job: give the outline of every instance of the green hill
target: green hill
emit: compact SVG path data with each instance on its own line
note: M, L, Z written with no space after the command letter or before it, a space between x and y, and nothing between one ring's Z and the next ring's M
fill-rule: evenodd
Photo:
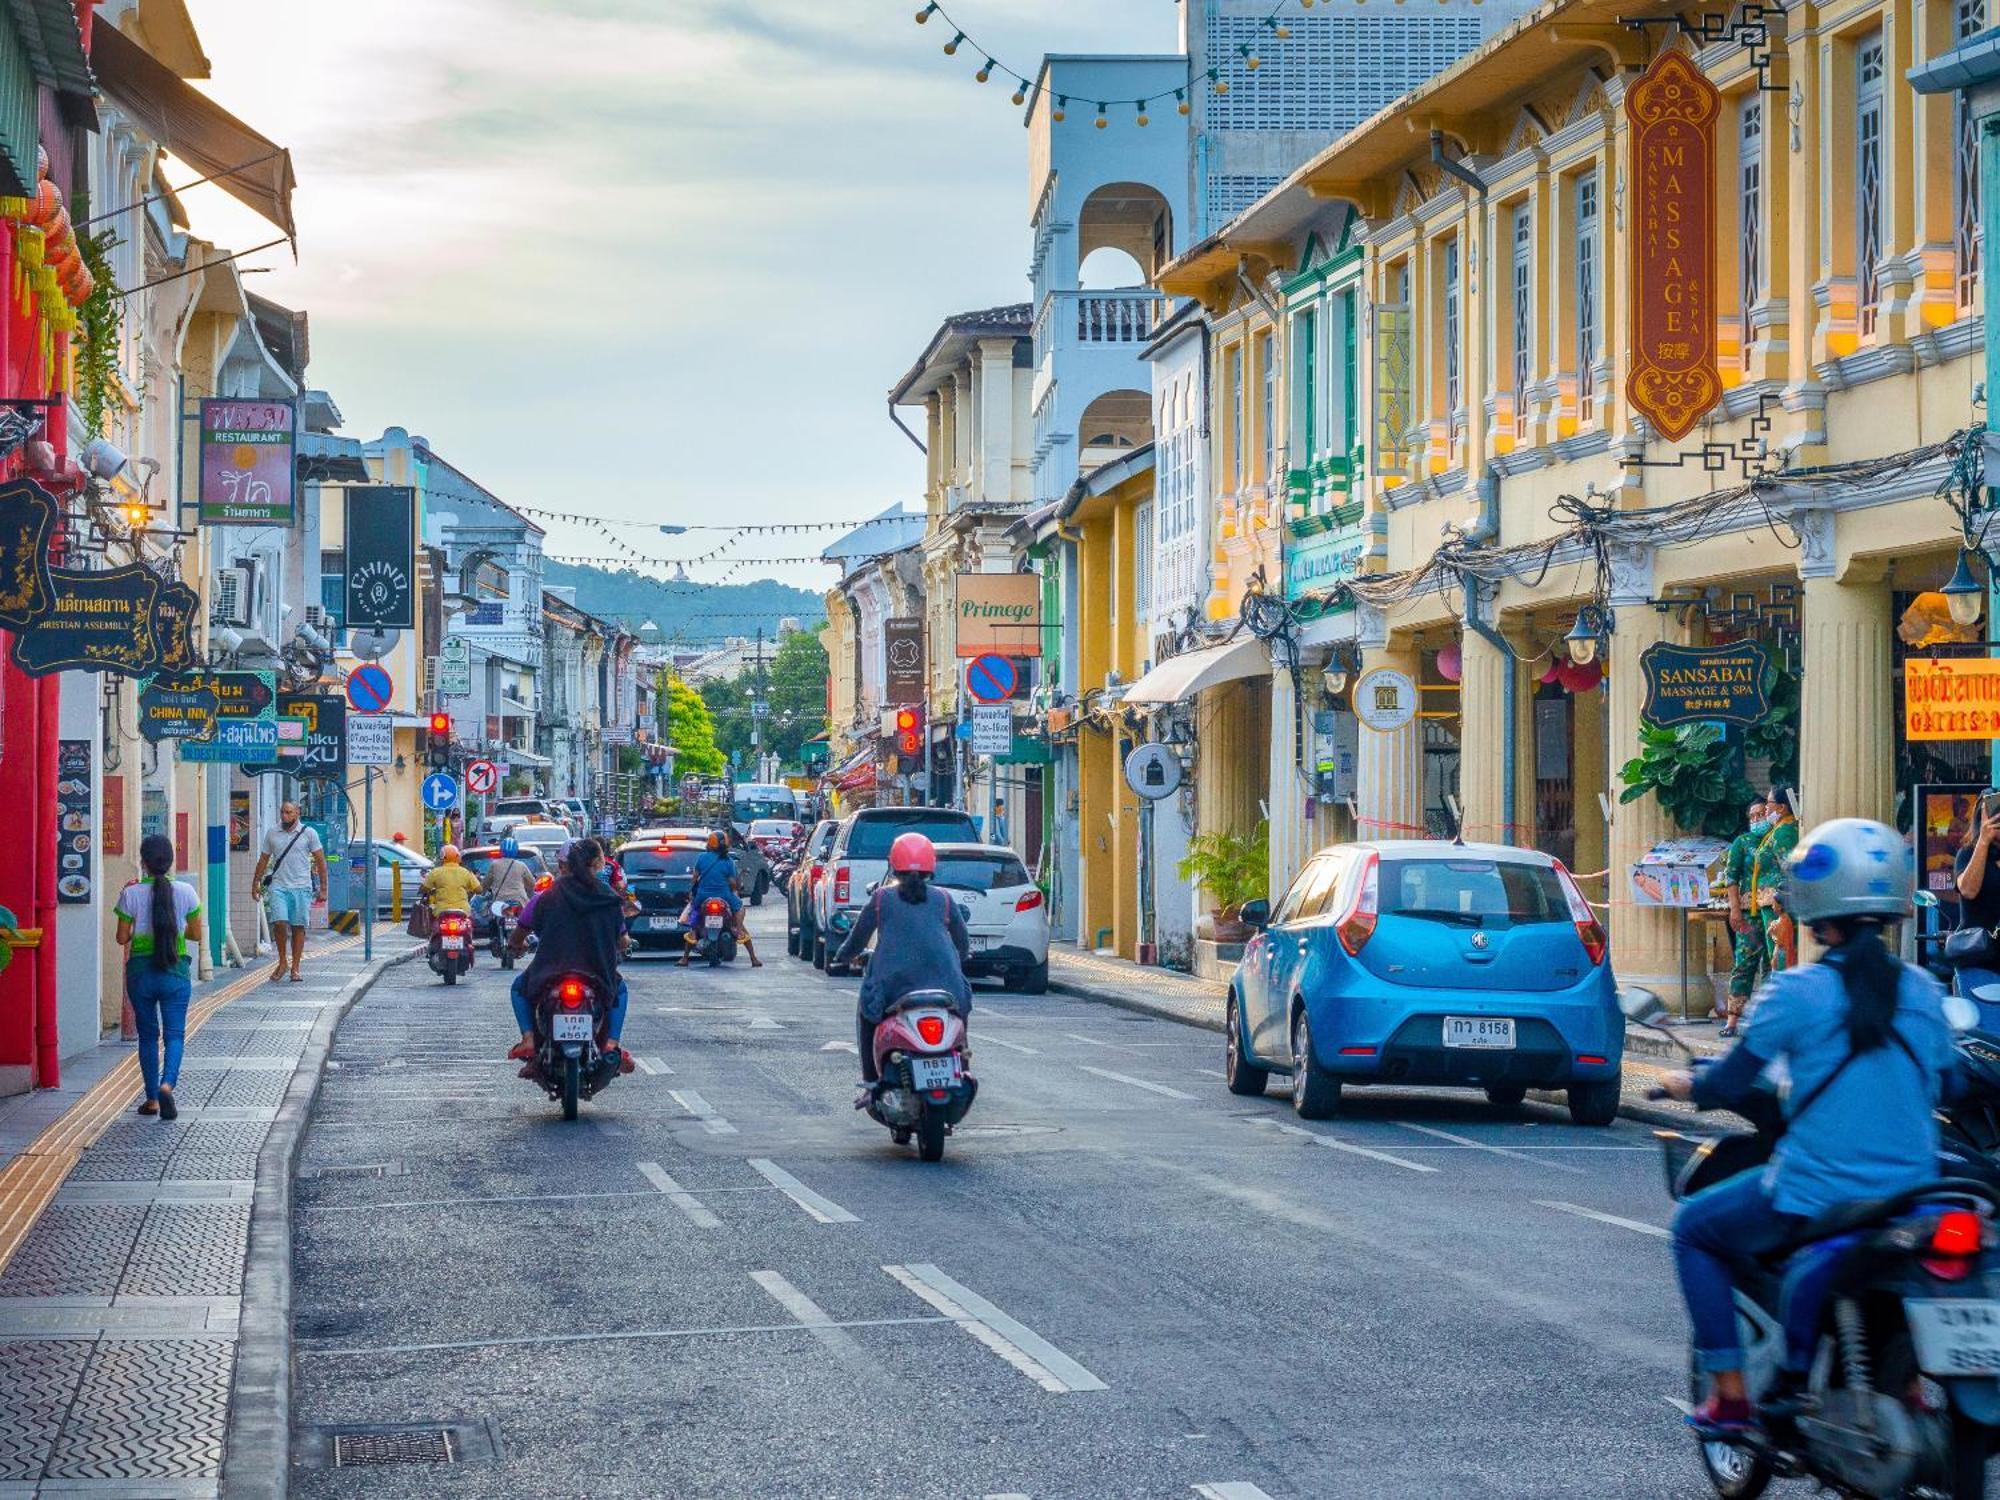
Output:
M614 571L598 567L549 561L544 564L545 585L575 588L578 607L636 629L649 619L659 626L664 638L703 642L753 634L760 625L773 634L780 619L793 617L809 628L824 619L823 598L819 593L769 580L711 585L672 582L629 569Z

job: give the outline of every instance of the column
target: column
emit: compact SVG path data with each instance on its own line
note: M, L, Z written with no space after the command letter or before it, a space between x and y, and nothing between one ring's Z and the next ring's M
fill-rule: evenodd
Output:
M1852 559L1843 570L1837 566L1833 513L1818 510L1800 516L1803 544L1801 551L1803 667L1801 701L1800 819L1805 828L1834 817L1865 817L1889 822L1894 809L1894 703L1890 647L1894 622L1884 564L1865 559Z
M1421 721L1415 719L1396 731L1380 732L1360 727L1357 764L1357 839L1417 838L1424 836ZM1391 645L1382 613L1362 606L1357 619L1358 636L1362 649L1362 673L1384 668L1408 675L1413 684L1420 680L1420 653L1408 636Z
M1628 870L1655 844L1677 832L1653 795L1620 805L1616 798L1625 790L1614 769L1611 778L1613 817L1609 835L1608 884L1614 967L1620 979L1656 989L1676 1011L1682 1005L1679 984L1681 930L1677 912L1633 905ZM1626 547L1612 550L1613 577L1609 601L1615 617L1607 679L1609 764L1617 768L1638 753L1644 683L1639 661L1646 647L1669 638L1672 618L1648 603L1652 593L1653 556L1650 548Z
M1507 749L1517 742L1517 725L1509 721L1506 698L1509 675L1517 670L1511 653L1474 630L1469 623L1461 634L1461 747L1460 780L1465 837L1471 842L1516 843L1518 830L1507 825ZM1486 614L1492 607L1487 600L1468 600L1468 617L1475 608Z

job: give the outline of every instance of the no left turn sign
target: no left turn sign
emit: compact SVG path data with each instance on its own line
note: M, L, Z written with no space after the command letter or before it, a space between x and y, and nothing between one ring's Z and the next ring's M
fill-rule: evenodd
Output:
M466 782L468 790L475 794L484 795L494 791L499 779L498 767L488 759L470 762L466 769Z

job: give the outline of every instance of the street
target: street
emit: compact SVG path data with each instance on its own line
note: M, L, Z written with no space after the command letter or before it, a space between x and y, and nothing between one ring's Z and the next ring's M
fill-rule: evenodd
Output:
M575 1125L513 1071L504 975L489 957L456 989L413 962L392 968L342 1023L300 1158L294 1217L294 1492L300 1496L1111 1497L1698 1495L1707 1489L1668 1397L1684 1394L1684 1329L1662 1237L1668 1209L1648 1131L1628 1121L1591 1131L1540 1105L1504 1121L1473 1095L1363 1094L1331 1125L1301 1126L1283 1098L1235 1099L1224 1090L1215 1035L1075 999L980 992L971 1023L981 1095L940 1166L924 1166L853 1108L852 980L832 981L784 955L781 908L751 913L766 968L679 969L655 955L632 962L628 1043L642 1067L589 1102ZM459 1464L333 1469L322 1427L379 1423L446 1427Z

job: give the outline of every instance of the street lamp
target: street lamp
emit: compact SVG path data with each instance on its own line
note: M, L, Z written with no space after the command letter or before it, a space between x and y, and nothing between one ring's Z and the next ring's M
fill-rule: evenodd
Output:
M1969 565L1969 553L1961 548L1954 574L1941 591L1946 600L1951 620L1961 626L1974 626L1981 617L1986 589L1974 576Z
M1596 605L1585 605L1578 613L1572 629L1563 639L1570 661L1577 666L1588 666L1596 660L1607 628L1607 622L1602 611Z

